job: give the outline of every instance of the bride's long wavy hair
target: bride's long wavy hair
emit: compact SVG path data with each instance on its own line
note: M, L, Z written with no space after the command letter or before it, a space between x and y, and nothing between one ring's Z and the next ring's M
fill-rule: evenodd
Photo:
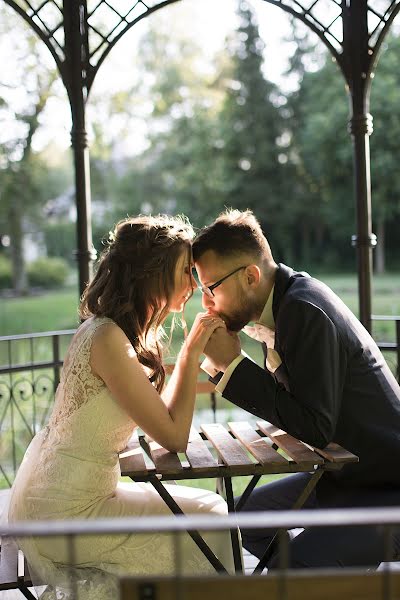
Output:
M154 384L158 391L162 390L165 380L165 372L162 362L162 346L161 339L162 325L168 315L175 286L175 278L176 266L183 253L187 251L190 261L191 249L191 242L194 236L193 228L184 216L173 217L166 215L139 216L121 220L109 235L109 239L99 259L97 272L83 294L80 305L80 317L84 320L92 316L105 316L111 318L124 332L132 344L140 363L150 370L150 379Z

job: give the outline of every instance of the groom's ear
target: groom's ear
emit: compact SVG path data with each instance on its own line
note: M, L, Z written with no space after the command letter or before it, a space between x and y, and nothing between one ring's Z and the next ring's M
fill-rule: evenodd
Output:
M259 284L261 279L261 271L259 267L255 264L250 264L252 265L247 266L245 272L246 279L248 286L252 288L256 288Z

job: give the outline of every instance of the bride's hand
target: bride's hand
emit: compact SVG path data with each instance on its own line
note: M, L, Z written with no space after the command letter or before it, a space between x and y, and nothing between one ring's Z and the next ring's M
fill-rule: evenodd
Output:
M207 313L198 313L195 318L193 325L184 344L184 352L200 357L208 341L215 330L220 327L226 328L224 321L218 316Z

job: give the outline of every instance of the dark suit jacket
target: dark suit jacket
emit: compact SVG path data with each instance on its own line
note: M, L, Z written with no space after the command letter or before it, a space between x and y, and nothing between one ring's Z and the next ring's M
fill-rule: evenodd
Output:
M328 286L304 273L298 273L280 263L276 276L273 301L273 313L275 321L275 348L282 358L282 364L273 375L247 359L243 360L234 371L223 393L224 397L238 406L270 422L294 436L316 447L323 448L332 440L359 456L359 464L345 466L341 471L325 474L321 480L322 485L347 486L400 486L400 388L373 339L348 308Z

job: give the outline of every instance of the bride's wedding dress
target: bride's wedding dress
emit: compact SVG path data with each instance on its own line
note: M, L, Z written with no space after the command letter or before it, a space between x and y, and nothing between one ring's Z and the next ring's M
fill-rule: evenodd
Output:
M118 455L125 447L136 425L113 398L102 380L92 373L89 362L93 335L97 328L111 321L106 318L93 318L83 323L75 336L66 357L52 415L48 425L34 437L26 453L13 486L9 509L9 522L25 520L85 519L171 514L169 509L149 483L121 483ZM78 598L117 598L111 590L118 575L158 575L174 573L176 568L173 536L156 532L149 534L78 536L75 541L75 573L79 577ZM17 540L24 553L35 578L49 586L42 598L68 598L68 545L65 538L42 537ZM226 502L219 496L209 491L170 484L167 488L185 513L205 513L218 516L227 513ZM182 572L186 574L213 573L213 568L186 532L181 537ZM205 533L206 541L229 571L234 571L229 532Z

